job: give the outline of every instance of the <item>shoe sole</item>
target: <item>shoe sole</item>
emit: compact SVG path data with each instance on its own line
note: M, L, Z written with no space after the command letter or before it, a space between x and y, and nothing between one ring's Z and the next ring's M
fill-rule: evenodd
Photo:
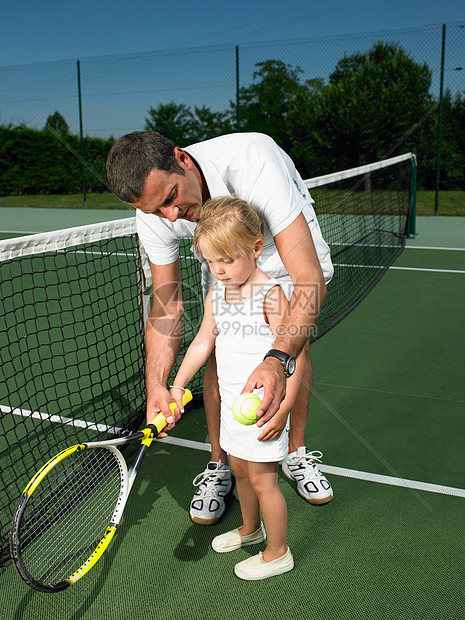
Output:
M191 520L195 523L197 524L204 525L212 525L218 522L220 519L222 515L216 518L212 519L202 519L199 517L194 517L190 515Z
M297 481L292 477L285 472L283 468L282 467L282 472L287 479L292 482L295 483L297 492L299 495L309 503L313 505L323 505L330 502L333 498L333 495L322 498L311 499L305 497L300 494L297 488Z
M329 497L317 499L311 499L303 498L309 503L313 505L323 505L328 503L333 499L333 495L332 495Z

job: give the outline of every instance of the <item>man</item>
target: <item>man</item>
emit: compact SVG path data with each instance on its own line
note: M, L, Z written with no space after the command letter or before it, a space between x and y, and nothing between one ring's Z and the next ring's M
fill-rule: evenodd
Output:
M325 504L333 498L331 486L316 465L321 452L310 452L305 446L304 436L313 376L309 354L308 337L318 315L333 270L328 245L324 242L312 205L312 200L292 161L270 137L256 133L233 134L219 137L181 149L156 132L144 131L124 135L112 146L107 163L108 179L115 194L136 208L138 235L149 257L153 281L153 303L146 330L146 348L147 418L151 419L158 410L170 417L167 382L182 341L183 306L179 257L179 238L193 236L201 206L207 199L233 194L253 205L264 220L266 229L263 252L259 260L259 267L270 276L289 283L289 310L273 347L247 381L243 391L250 392L259 387L265 388L258 426L268 423L259 439L264 440L274 435L273 417L285 395L286 378L292 374L297 356L305 356L305 371L300 392L290 418L289 453L283 464L283 471L288 478L296 480L298 493L312 504ZM193 480L197 488L190 506L190 516L196 523L209 524L216 523L225 511L225 496L232 488L227 456L219 446L220 403L215 360L213 355L207 364L204 381L204 401L212 455L205 471ZM202 264L204 297L213 283L207 266ZM171 416L167 431L174 427L175 419Z

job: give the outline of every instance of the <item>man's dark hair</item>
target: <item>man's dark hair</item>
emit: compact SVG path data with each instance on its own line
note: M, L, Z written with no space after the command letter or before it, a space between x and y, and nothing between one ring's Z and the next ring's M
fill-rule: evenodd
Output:
M157 132L153 131L137 131L125 135L118 139L112 147L108 156L106 166L108 180L112 190L121 200L128 202L134 202L140 199L147 175L155 168L170 173L185 174L184 170L178 163L174 155L175 144Z

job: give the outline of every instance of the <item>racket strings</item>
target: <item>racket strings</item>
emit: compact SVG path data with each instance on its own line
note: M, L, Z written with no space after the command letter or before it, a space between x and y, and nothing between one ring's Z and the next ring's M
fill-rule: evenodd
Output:
M89 557L103 536L112 516L121 493L121 483L123 476L121 465L114 453L104 448L98 448L76 452L53 468L31 496L26 507L20 531L22 560L30 575L38 581L47 584L52 584L60 582L76 571Z

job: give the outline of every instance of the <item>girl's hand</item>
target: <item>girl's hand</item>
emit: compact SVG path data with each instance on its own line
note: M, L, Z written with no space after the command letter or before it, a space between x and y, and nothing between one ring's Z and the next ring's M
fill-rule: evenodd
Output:
M266 425L262 433L258 436L258 441L265 441L275 439L280 436L284 429L285 428L288 416L288 412L278 411L271 419Z
M184 412L184 408L182 400L183 395L185 391L183 387L172 385L174 386L170 386L170 392L171 402L175 400L177 407L175 411L175 416L177 413L180 417Z

